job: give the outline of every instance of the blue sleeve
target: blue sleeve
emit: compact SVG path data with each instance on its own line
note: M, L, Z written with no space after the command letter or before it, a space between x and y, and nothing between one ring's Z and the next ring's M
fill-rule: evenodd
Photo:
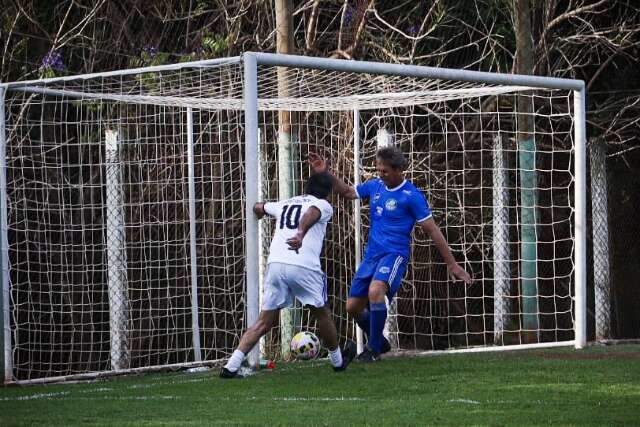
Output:
M370 179L364 183L357 185L355 188L359 199L369 199L373 188L376 184L377 179Z
M432 216L432 212L431 211L427 201L423 194L419 190L415 190L412 194L409 200L409 208L416 222L421 222L426 220Z

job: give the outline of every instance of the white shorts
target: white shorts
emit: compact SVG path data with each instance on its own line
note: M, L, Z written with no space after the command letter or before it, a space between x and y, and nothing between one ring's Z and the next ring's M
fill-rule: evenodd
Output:
M292 306L294 296L304 306L308 305L319 308L326 305L327 297L326 276L321 272L312 270L295 265L279 263L268 263L267 270L264 281L263 291L262 310L274 310Z

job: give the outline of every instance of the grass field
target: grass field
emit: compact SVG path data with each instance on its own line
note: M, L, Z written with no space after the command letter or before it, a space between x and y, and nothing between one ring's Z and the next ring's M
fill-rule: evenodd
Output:
M278 365L274 371L262 371L248 378L223 381L217 378L217 370L201 373L174 372L113 378L83 383L28 386L12 386L0 388L0 425L188 425L234 424L253 425L547 425L640 425L640 344L609 347L593 347L578 351L569 348L529 351L443 355L412 358L391 358L372 365L353 364L345 373L333 373L326 361L302 362Z

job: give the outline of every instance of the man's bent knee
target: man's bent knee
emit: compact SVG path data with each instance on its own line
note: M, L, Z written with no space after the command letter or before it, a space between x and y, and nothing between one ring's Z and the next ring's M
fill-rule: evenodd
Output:
M389 287L385 282L376 280L372 282L370 288L369 286L369 291L368 295L370 303L379 303L384 302L387 291L388 293Z

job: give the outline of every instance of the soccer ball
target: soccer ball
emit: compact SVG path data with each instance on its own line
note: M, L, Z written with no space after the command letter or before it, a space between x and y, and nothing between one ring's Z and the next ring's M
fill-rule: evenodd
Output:
M295 335L292 339L290 346L291 352L297 359L306 360L313 359L318 356L321 348L320 342L316 335L308 331L303 331Z

